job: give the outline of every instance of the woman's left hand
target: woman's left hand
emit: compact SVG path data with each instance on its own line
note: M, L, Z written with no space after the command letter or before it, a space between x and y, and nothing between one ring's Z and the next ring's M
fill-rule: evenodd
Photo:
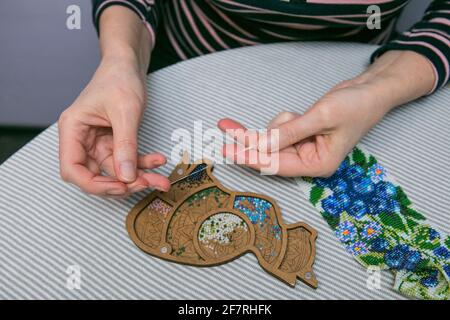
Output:
M224 131L242 128L231 133L239 144L225 145L224 150L224 155L238 163L247 165L252 168L264 171L266 164L276 168L274 173L283 176L329 176L334 172L345 157L362 137L378 122L389 109L377 96L370 84L359 83L355 80L342 82L335 87L310 108L307 112L302 115L290 112L282 112L268 124L268 130L266 134L258 134L248 130L236 121L229 119L223 119L219 121L219 128ZM253 139L258 144L253 146L248 142ZM278 129L278 134L274 134L274 129ZM268 150L263 155L260 150ZM258 161L264 157L265 161Z
M224 146L224 156L232 159L236 162L267 173L285 176L303 176L324 177L332 175L346 156L364 135L375 125L394 107L420 97L431 91L436 78L430 63L426 58L414 52L406 51L390 51L381 56L368 70L352 80L344 81L333 88L302 115L290 112L282 112L268 124L268 132L261 134L248 130L242 125L232 119L221 119L218 124L219 128L235 138L238 143Z

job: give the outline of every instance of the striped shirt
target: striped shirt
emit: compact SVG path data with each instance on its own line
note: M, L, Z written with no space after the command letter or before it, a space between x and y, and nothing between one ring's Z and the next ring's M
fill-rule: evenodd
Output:
M401 12L410 0L93 0L93 15L97 30L100 16L104 9L113 5L122 5L132 10L141 18L149 32L153 46L152 61L159 63L151 66L152 70L186 59L222 50L252 45L285 41L329 40L338 41L355 41L382 45L371 55L371 61L388 50L412 50L427 57L431 63L436 76L436 80L433 91L449 82L450 72L450 1L442 0L434 0L427 9L422 19L407 31L400 34L395 33L395 24Z

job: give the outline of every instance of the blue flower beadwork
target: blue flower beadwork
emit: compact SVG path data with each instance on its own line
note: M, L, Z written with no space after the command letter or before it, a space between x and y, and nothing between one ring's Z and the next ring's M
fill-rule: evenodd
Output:
M352 223L348 221L343 221L345 222L340 223L336 229L335 231L336 235L341 242L347 242L352 241L356 238L357 232L357 231L356 227Z
M322 187L331 189L334 193L321 201L322 209L332 216L337 217L345 211L350 215L357 219L363 218L366 214L375 215L382 213L396 213L400 211L400 206L396 198L396 187L390 182L383 180L385 176L385 170L381 165L376 164L369 168L369 172L366 176L364 169L357 164L350 164L348 160L344 160L334 175L328 178L314 178L313 182Z

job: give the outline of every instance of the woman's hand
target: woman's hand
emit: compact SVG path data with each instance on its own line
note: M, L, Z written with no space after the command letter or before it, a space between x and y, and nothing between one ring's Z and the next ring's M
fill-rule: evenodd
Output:
M61 175L65 181L78 185L83 191L97 195L122 196L151 187L167 191L170 185L168 179L154 173L146 173L143 169L152 169L165 164L166 160L162 154L137 155L137 133L144 106L145 98L143 80L137 71L122 61L103 61L96 72L92 80L72 105L61 116L58 123L60 134L60 167ZM108 176L100 175L103 170Z
M393 52L385 53L368 71L353 79L340 83L319 100L303 115L284 111L268 124L269 133L261 134L246 130L244 126L231 119L223 119L219 121L219 128L225 131L229 130L239 144L224 145L224 155L239 163L264 172L270 171L282 176L331 176L345 157L358 142L389 110L398 105L414 99L429 92L433 86L434 74L428 61L414 52ZM419 74L412 74L411 70Z
M265 135L261 135L252 141L258 141L258 146L254 149L242 152L246 146L250 146L246 141L252 140L251 136L256 132L237 130L233 137L240 141L240 145L226 145L223 153L227 157L234 157L234 161L245 164L252 168L264 171L266 165L277 167L276 174L283 176L329 176L334 172L344 158L369 129L381 119L386 109L377 104L377 99L371 97L366 87L349 81L341 84L334 88L321 99L303 115L290 112L282 112L269 123L267 128L273 130L278 128L278 133ZM245 129L241 124L229 119L222 119L219 123L219 127L223 130L234 129ZM271 150L270 154L254 154L258 150ZM271 161L251 161L263 157ZM269 137L274 141L267 141Z
M110 7L104 11L101 22L101 41L103 58L91 81L75 101L61 116L58 123L60 142L60 172L63 179L80 187L84 192L102 196L123 197L150 187L166 192L170 187L169 179L161 175L144 171L146 169L152 169L165 164L166 158L159 153L138 155L137 150L137 134L146 99L144 82L149 59L149 42L148 35L142 31L144 27L135 14L126 8ZM127 21L129 29L114 25L118 21ZM141 48L139 39L148 45Z

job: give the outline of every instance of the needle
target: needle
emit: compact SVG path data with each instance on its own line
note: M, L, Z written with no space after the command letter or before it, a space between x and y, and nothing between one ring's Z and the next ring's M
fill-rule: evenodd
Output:
M205 166L205 167L199 170L191 172L189 175L183 177L176 180L172 182L171 181L171 185L175 183L185 179L188 178L188 177L203 171L207 169L207 166Z
M205 166L205 167L199 170L191 172L189 175L183 177L176 180L172 182L171 183L172 186L175 183L185 179L191 176L203 171L207 169L207 166ZM250 150L256 149L255 147L249 146L251 147L247 147L240 151L235 154L237 154ZM242 146L245 146L242 143L235 141Z

